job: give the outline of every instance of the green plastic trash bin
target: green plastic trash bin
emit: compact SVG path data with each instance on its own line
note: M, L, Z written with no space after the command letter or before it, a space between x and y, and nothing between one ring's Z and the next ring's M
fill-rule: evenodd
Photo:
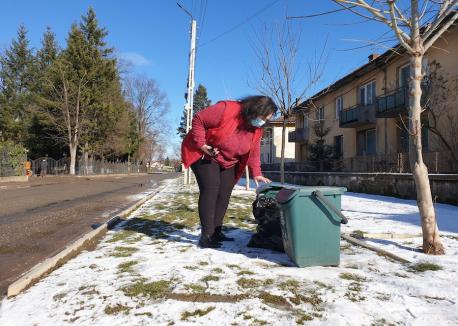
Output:
M297 187L287 186L276 193L276 198L282 209L281 221L282 229L282 234L285 251L292 261L300 267L315 266L335 266L339 265L340 259L340 224L348 222L340 212L341 204L341 195L347 190L344 187Z
M256 191L257 195L263 194L264 195L267 197L272 198L276 198L276 196L280 190L281 190L286 186L276 182L272 182L272 183L261 185Z

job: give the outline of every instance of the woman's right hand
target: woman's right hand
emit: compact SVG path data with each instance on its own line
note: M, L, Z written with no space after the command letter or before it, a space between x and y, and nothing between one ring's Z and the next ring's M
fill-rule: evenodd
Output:
M219 154L219 150L216 148L214 148L206 144L199 148L205 153L210 156L215 157Z

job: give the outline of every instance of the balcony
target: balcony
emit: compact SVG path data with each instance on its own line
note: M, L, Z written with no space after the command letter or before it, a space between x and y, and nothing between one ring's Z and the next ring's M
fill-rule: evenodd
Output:
M354 128L366 125L375 123L375 109L373 104L369 105L361 105L359 104L344 110L340 113L339 128Z
M307 128L296 128L296 130L288 133L288 142L293 142L300 143L307 142L309 139L309 129Z
M408 87L401 87L390 92L382 96L376 97L376 118L394 118L402 114L406 114L408 111L409 102L408 97Z

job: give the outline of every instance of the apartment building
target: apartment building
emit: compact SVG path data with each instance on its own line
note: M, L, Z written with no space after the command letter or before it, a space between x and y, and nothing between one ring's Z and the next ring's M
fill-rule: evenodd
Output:
M281 155L282 133L283 118L278 118L269 121L264 128L263 138L261 140L261 164L280 163ZM293 117L292 119L288 119L286 127L285 158L285 162L295 162L295 143L290 135L295 129L295 122Z
M367 63L322 90L300 105L296 110L296 133L301 135L293 140L296 144L296 162L308 161L310 145L316 141L312 126L317 120L324 120L325 127L332 129L325 138L327 144L334 146L337 157L341 156L345 170L365 170L357 163L382 161L391 166L382 169L393 171L401 169L399 162L400 156L408 164L407 156L402 154L408 152L409 135L405 127L408 123L408 85L410 73L409 58L400 48L394 52L390 50L380 55L370 54ZM458 26L452 26L434 45L426 54L423 63L426 74L424 81L425 95L423 101L427 105L428 85L431 85L432 70L440 66L438 72L443 80L449 80L451 93L431 104L441 108L441 117L435 120L436 128L445 136L448 143L457 146L451 149L458 150L458 114L457 87L453 87L453 83L457 83L458 73ZM436 168L443 161L450 159L449 150L439 136L427 127L434 122L429 114L425 112L422 142L426 162L430 170L434 169L431 162L435 160Z

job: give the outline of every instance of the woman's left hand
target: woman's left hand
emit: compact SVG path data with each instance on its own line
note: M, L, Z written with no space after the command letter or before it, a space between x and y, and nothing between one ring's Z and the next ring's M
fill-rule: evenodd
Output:
M255 177L254 178L254 179L257 185L258 185L259 182L267 183L271 183L272 181L269 179L262 176L257 176Z

